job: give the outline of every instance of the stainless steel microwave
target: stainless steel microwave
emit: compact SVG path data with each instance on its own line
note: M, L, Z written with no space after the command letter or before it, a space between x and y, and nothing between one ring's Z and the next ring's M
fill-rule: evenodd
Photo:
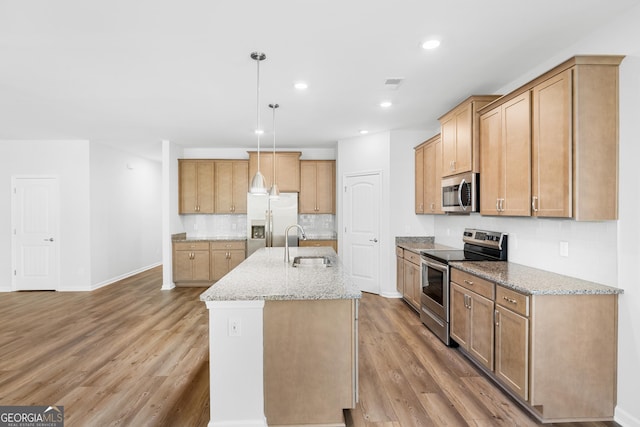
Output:
M469 172L441 179L442 197L442 210L445 212L462 213L479 212L479 174Z

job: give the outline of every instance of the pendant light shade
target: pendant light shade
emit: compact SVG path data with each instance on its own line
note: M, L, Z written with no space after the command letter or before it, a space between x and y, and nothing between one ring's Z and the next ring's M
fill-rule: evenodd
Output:
M256 120L257 124L255 132L258 138L257 153L257 171L251 181L249 192L252 194L259 194L266 195L267 191L264 177L260 171L260 139L263 132L260 126L260 62L266 59L266 55L261 52L252 52L250 57L256 61L257 65L257 92L256 115Z
M272 160L273 168L273 176L272 181L273 179L272 185L269 192L269 199L276 199L280 197L280 193L276 181L276 138L275 117L276 109L279 108L279 104L275 103L273 104L269 104L269 108L271 108L273 113L273 126L272 124L273 132L273 162Z

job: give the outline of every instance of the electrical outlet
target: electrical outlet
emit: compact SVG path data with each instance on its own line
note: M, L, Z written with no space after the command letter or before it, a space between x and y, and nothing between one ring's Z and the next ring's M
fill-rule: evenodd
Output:
M228 321L228 336L241 336L241 320L237 318L230 318Z
M569 255L569 243L566 241L560 241L560 256L564 257L568 257Z

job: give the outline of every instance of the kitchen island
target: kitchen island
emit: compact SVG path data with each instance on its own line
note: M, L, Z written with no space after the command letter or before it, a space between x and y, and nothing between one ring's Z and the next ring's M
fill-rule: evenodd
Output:
M347 277L335 252L329 247L290 248L291 261L297 256L320 256L329 259L329 266L294 267L284 261L284 248L261 248L200 296L209 309L211 426L344 425L343 409L354 407L357 400L357 304L361 294Z

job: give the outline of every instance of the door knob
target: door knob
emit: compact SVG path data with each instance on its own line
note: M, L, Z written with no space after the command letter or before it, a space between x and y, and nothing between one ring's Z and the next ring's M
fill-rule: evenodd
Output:
M375 243L378 242L377 238L372 238L374 239L370 239L368 240Z
M50 239L44 239L44 241L47 241L52 242L55 240L52 238L48 238Z

